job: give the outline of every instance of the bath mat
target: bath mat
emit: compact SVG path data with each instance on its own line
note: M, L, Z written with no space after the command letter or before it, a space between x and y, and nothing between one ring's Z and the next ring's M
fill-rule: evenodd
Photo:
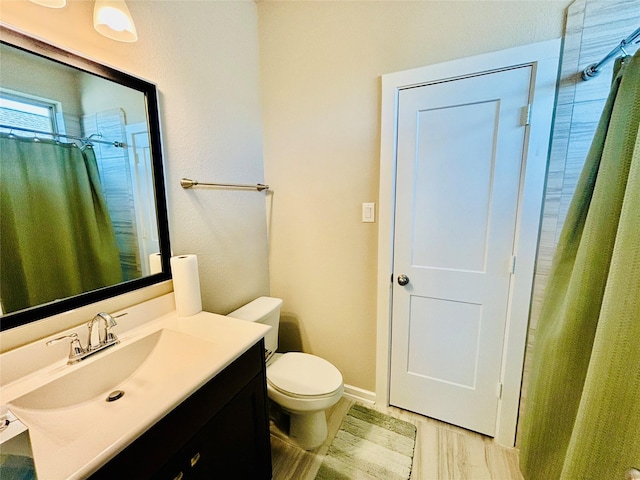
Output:
M348 412L326 455L316 476L315 480L367 480L372 479L395 480L409 480L412 467L416 434L416 427L412 424L359 405L354 405Z

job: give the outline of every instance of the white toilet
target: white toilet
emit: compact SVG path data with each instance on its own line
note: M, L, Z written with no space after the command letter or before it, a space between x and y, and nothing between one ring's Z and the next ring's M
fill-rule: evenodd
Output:
M334 365L319 357L305 353L293 352L281 354L275 352L278 346L278 330L280 318L281 299L270 297L260 297L248 304L228 314L228 316L248 321L260 322L272 327L265 339L267 366L267 389L268 397L290 415L290 426L289 437L302 448L309 450L320 446L327 437L327 426L325 410L335 404L342 397L344 387L342 375Z

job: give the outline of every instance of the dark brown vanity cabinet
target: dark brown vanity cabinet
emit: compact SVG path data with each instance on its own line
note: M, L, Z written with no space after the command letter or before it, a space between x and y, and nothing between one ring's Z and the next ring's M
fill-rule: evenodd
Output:
M272 478L271 458L264 358L264 343L262 339L239 358L171 412L93 475L90 479L150 479L175 480L202 479L267 480Z

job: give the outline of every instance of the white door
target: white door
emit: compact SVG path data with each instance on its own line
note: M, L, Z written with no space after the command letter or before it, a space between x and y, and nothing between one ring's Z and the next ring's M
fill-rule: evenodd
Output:
M526 113L530 98L532 67L528 65L404 89L399 92L398 109L396 208L395 218L393 307L392 311L390 401L393 405L491 436L495 435L502 355L509 298L520 184L527 137ZM409 278L406 285L400 285L401 274Z

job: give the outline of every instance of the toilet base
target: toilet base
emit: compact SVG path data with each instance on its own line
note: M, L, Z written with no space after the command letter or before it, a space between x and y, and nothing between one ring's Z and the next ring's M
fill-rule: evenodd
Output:
M328 434L325 410L301 413L288 412L290 417L289 438L304 450L312 450L322 445L326 439Z

